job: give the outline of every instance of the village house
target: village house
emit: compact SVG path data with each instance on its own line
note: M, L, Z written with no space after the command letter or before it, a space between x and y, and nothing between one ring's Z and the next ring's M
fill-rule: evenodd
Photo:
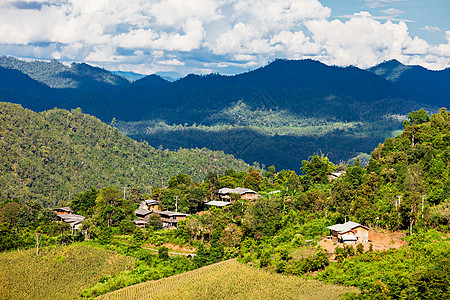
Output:
M56 208L52 210L57 214L72 214L72 209L71 211L70 207L59 207L61 208Z
M224 207L231 204L231 202L219 201L212 201L205 203L206 205L218 207Z
M60 208L56 208L52 210L56 213L56 214L59 221L62 221L69 224L72 230L80 230L81 224L84 221L85 217L80 215L74 214L73 214L71 209L69 208L71 207L62 207Z
M325 227L330 230L330 234L333 241L347 244L366 243L369 241L369 228L363 225L350 221L343 224L336 224L331 226Z
M145 209L141 208L137 210L136 209L135 214L139 219L133 221L137 227L145 227L148 222L148 217L152 212L152 211Z
M327 177L329 181L332 181L336 179L341 176L346 174L346 171L341 171L337 172L333 172L328 174Z
M185 218L190 215L187 214L170 211L159 211L155 212L158 213L163 223L163 227L168 229L177 228L178 226L178 222L183 219L187 219Z
M223 188L219 189L218 193L219 197L222 201L225 201L230 202L231 200L230 194L237 194L241 195L241 199L253 199L257 197L258 197L257 192L254 191L250 189L244 188L238 188L240 187L232 189L230 188Z
M159 207L159 201L155 200L145 200L140 203L139 209L142 209L151 211L155 212L160 210Z

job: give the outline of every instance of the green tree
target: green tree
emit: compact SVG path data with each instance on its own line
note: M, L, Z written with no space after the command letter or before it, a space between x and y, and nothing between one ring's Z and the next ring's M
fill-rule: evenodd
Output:
M303 160L301 169L306 175L310 182L314 184L319 183L326 184L328 181L327 175L332 172L336 170L336 165L329 161L329 159L323 155L321 156L315 155L311 157L310 161Z
M163 246L158 249L158 254L159 258L163 260L167 260L169 257L169 249L167 247Z
M86 216L92 214L93 210L94 206L95 208L96 201L98 194L98 190L94 187L92 187L92 188L84 192L78 193L71 202L70 205L71 208L75 213Z

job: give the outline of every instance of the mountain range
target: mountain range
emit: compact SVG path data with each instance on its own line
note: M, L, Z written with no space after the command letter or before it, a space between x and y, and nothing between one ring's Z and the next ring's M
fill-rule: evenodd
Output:
M136 139L144 139L154 146L162 146L174 149L181 147L206 147L232 154L250 163L255 162L298 170L300 161L315 153L326 153L334 162L345 161L362 153L368 153L387 137L397 134L407 113L422 108L434 113L439 107L448 105L449 97L450 70L433 71L417 66L406 66L395 60L385 62L366 70L353 67L344 67L329 66L313 60L276 60L261 68L233 76L225 76L217 74L201 75L191 74L172 83L154 74L131 82L108 71L81 63L68 66L58 62L25 62L9 57L1 57L0 62L0 100L18 103L37 112L55 107L69 109L80 107L83 112L93 115L108 123L115 119L118 129Z

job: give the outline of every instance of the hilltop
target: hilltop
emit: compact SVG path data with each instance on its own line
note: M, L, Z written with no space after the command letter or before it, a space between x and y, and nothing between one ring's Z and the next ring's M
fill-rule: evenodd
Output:
M221 152L215 152L204 149L179 149L175 151L169 151L161 148L155 149L145 142L134 141L110 126L103 123L95 117L82 113L79 108L71 111L56 109L37 113L17 105L0 102L0 150L3 154L0 159L0 199L36 200L45 206L56 206L77 193L93 186L97 187L114 186L120 188L124 186L147 187L152 185L161 186L167 183L171 177L181 173L189 174L194 180L201 181L210 171L222 172L229 168L245 170L250 166L245 163Z

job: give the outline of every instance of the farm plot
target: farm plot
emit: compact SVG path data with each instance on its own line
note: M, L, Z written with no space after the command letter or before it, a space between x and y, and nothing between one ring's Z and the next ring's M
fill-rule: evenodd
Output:
M151 281L135 285L103 295L97 298L103 300L130 299L338 299L346 292L357 291L356 288L347 287L328 284L313 280L307 280L296 277L270 273L262 270L243 265L233 260L229 260L195 270L156 281Z
M23 251L19 250L0 254L0 299L78 299L80 291L93 285L104 276L109 276L134 267L134 259L111 251L81 244L74 244L69 246L48 247L40 249L39 256L36 256L35 250L31 249Z

